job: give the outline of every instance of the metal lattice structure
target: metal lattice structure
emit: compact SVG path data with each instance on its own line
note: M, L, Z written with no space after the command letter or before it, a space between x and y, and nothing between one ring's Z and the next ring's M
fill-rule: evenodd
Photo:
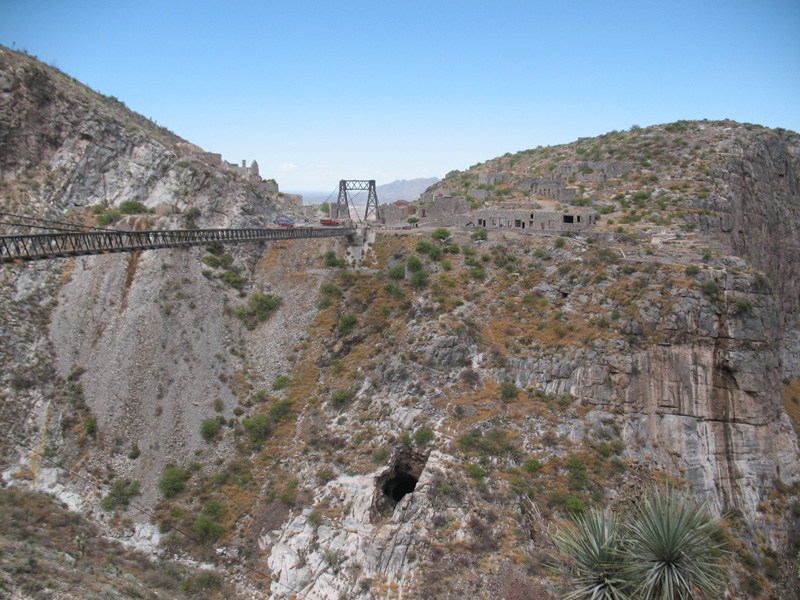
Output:
M340 180L339 189L339 193L337 201L337 214L338 218L342 218L343 213L348 219L350 216L350 206L358 217L358 213L352 200L348 193L350 191L368 191L367 203L363 220L365 223L370 216L374 215L375 219L379 219L378 201L375 183L375 180Z
M216 242L229 243L243 243L286 239L348 236L356 234L355 228L320 229L316 228L294 228L290 229L207 229L140 231L99 231L0 236L0 262L5 263L38 260L72 256L126 252L164 248L198 246Z

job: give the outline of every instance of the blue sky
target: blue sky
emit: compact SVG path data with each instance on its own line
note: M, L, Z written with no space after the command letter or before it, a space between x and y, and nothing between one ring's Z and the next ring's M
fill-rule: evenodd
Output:
M379 185L396 179L442 176L502 154L622 129L684 119L725 118L800 131L800 1L569 1L322 1L240 2L120 0L85 1L3 0L0 4L0 44L33 54L101 92L112 96L190 141L233 162L257 160L263 177L274 177L284 191L336 189L339 179L376 179Z

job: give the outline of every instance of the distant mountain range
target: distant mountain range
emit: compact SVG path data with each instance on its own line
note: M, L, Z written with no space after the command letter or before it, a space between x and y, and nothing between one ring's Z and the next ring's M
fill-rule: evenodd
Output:
M419 199L420 194L424 192L430 186L440 181L437 177L430 178L418 178L410 180L396 180L387 184L376 186L376 190L380 204L395 202L399 200L415 201Z

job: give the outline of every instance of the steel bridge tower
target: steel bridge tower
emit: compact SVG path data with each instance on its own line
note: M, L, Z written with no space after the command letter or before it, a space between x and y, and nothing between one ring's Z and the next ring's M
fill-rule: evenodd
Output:
M379 219L378 201L375 183L375 180L340 180L338 197L337 202L337 218L350 218L350 207L352 206L354 213L359 216L351 197L349 196L348 191L367 191L368 193L366 208L363 220L365 223L371 215L374 215L375 219Z

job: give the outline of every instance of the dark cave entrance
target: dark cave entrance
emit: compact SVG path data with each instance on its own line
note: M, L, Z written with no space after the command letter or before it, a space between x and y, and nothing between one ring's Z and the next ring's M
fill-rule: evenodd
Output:
M382 489L384 495L390 498L396 502L400 501L404 496L413 492L419 479L409 474L401 474L385 482Z
M416 490L418 482L427 461L427 456L404 447L396 449L390 464L376 479L376 489L373 504L373 513L375 518L390 514L401 500Z

